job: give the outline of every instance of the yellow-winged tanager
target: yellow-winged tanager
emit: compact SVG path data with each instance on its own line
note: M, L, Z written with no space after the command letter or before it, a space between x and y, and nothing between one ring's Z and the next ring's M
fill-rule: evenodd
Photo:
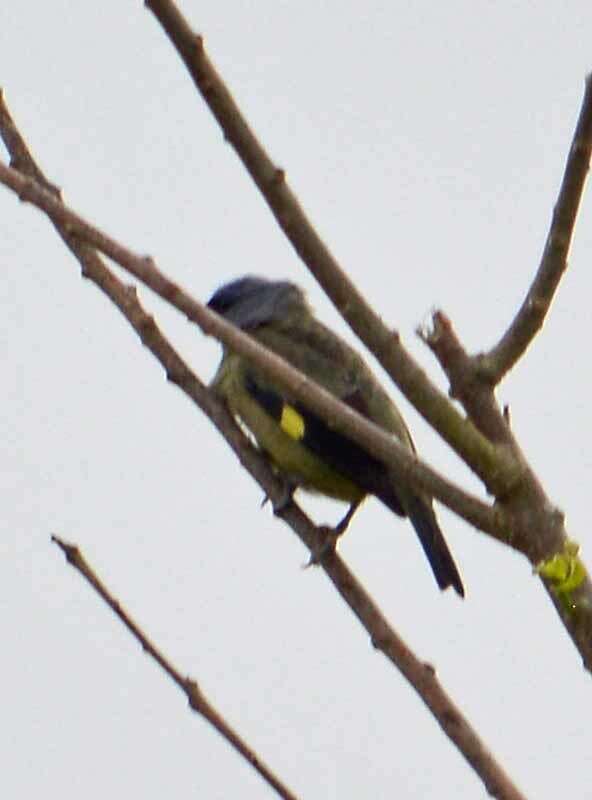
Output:
M244 423L290 487L298 487L348 502L351 508L344 519L348 521L366 495L373 494L397 515L410 517L440 588L453 587L459 595L464 596L464 588L457 568L440 529L429 497L401 483L395 484L386 466L352 440L330 428L321 418L267 379L249 361L226 349L211 387L226 401L232 413ZM271 281L253 276L247 276L224 285L213 294L208 306L283 358L351 407L392 434L412 452L415 445L397 408L359 355L344 341L315 318L300 287L286 281Z

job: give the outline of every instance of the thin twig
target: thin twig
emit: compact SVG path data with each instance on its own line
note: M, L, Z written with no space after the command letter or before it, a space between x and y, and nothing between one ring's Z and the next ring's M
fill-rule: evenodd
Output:
M67 561L82 575L121 621L147 654L155 661L186 695L191 709L205 718L237 752L242 756L279 795L286 800L297 800L297 796L282 782L229 724L210 702L194 679L183 675L151 640L118 600L113 595L90 566L77 546L67 542L53 534L51 540L57 544L64 553Z
M499 383L504 376L517 362L527 349L542 326L562 277L568 265L568 258L577 216L589 169L592 150L592 74L586 78L584 98L574 134L551 224L538 270L522 304L511 324L499 341L490 351L479 357L479 370L481 375L493 385Z

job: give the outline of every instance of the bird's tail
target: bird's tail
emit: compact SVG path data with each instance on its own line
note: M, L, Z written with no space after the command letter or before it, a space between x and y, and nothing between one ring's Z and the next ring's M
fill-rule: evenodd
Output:
M462 598L465 594L463 584L457 567L443 535L430 502L414 494L405 497L404 512L409 518L418 536L425 554L429 562L439 587L443 590L451 585ZM380 494L380 499L399 515L403 510L398 499L386 492Z
M439 587L443 590L451 585L462 598L465 594L463 584L457 567L440 528L431 504L420 497L413 495L407 505L406 510L410 520L420 540L422 547L429 562Z

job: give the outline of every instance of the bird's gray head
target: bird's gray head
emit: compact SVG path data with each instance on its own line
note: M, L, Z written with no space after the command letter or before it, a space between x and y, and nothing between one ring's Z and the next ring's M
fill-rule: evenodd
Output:
M224 285L215 292L207 304L208 307L242 329L247 329L275 321L281 321L291 309L298 305L302 306L305 302L302 290L297 286L287 281L272 281L255 276L245 276Z

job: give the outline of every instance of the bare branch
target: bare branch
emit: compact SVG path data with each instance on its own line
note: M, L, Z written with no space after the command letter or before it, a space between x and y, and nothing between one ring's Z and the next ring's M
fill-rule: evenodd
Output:
M267 375L292 392L294 396L320 415L328 419L337 430L349 436L386 463L396 478L427 492L484 532L505 543L508 539L508 526L501 511L495 512L491 507L446 479L402 446L395 438L317 385L274 353L268 351L249 336L192 298L176 284L159 271L151 259L138 256L77 215L34 181L0 164L0 182L14 190L22 200L30 202L45 212L57 226L66 231L68 236L85 242L105 254L182 312L208 335L213 336L233 350L249 359ZM489 443L490 461L497 458L495 474L506 482L512 478L512 463L503 451L499 453Z
M584 96L551 224L538 271L516 316L498 343L488 352L479 356L479 370L483 379L494 385L500 382L504 376L516 363L526 350L543 324L560 281L568 265L568 257L578 212L590 164L592 149L592 75L588 75L586 82Z
M504 497L498 498L498 505L503 508L510 525L511 545L525 554L537 571L555 608L582 656L586 668L592 671L592 583L584 565L578 555L577 545L568 538L563 513L552 504L538 478L522 452L511 430L507 413L500 411L494 397L494 387L480 377L477 358L468 355L457 338L450 322L440 311L433 315L433 331L423 335L448 375L454 395L459 397L479 427L513 453L522 470L521 477L514 490ZM556 564L561 566L556 572L546 568Z
M183 675L149 638L122 605L112 594L90 566L77 546L66 542L56 535L52 535L52 541L57 544L64 553L67 561L84 577L97 593L112 610L139 643L144 651L158 664L186 695L191 709L205 718L237 752L246 760L275 791L278 795L286 800L297 800L297 796L281 781L228 723L210 702L194 679Z
M160 0L147 0L146 4L157 18L182 58L198 90L249 173L293 247L355 333L375 355L402 392L418 411L485 483L493 495L508 487L497 487L489 482L504 473L495 466L496 455L484 438L478 434L471 422L461 415L444 393L440 392L401 344L397 333L385 326L381 318L366 301L318 235L286 181L284 171L275 165L245 120L228 89L205 53L202 37L195 34L174 3Z

